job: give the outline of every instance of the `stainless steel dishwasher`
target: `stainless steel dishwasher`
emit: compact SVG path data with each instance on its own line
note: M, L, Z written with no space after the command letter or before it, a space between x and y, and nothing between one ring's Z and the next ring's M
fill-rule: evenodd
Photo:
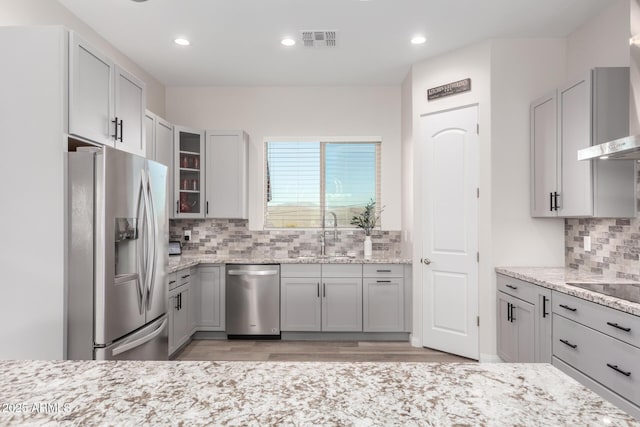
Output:
M226 269L226 331L229 339L240 338L257 338L280 339L280 265L276 264L249 265L245 264L227 264Z

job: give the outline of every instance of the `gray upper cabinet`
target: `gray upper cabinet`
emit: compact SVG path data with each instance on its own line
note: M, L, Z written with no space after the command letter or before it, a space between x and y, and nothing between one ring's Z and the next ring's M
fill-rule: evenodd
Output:
M142 81L116 64L75 33L70 31L69 42L70 46L69 67L70 71L69 96L69 133L88 140L113 147L142 156L146 155L144 134L145 106L145 86Z
M146 158L154 160L167 166L167 201L169 213L169 218L174 218L176 212L175 205L173 201L174 194L173 187L173 172L174 166L173 158L174 154L173 137L173 126L167 121L147 110L145 114L145 122Z
M629 67L593 68L587 76L531 103L531 211L533 217L632 217L636 216L635 197L635 161L613 161L601 160L577 161L577 150L628 135L629 129Z
M533 217L550 217L557 216L557 212L553 208L554 193L557 193L558 146L557 141L557 105L556 92L554 91L533 102L530 109L531 119L531 208Z
M206 217L213 218L225 218L248 219L248 153L249 137L244 131L240 130L225 131L209 130L206 135Z
M203 131L179 126L174 126L174 206L172 210L175 214L173 218L203 218L206 210L204 199L204 155L205 151Z
M113 117L113 78L115 65L109 58L98 51L89 44L76 33L70 31L69 40L70 45L69 88L69 133L105 145L114 146L115 123L112 123Z

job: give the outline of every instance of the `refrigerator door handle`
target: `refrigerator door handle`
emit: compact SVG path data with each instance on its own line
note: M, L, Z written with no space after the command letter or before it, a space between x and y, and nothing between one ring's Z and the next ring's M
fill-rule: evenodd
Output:
M150 273L146 272L150 275L146 289L147 297L147 310L151 309L151 304L152 300L155 277L157 257L157 241L156 241L158 232L155 208L152 195L151 181L149 176L147 174L147 182L146 186L147 196L146 202L148 219L151 230L149 244L150 242L151 247L149 251L151 257L150 268Z
M153 339L162 333L165 328L167 324L167 319L165 318L160 326L155 330L149 334L145 336L117 347L112 350L112 356L116 356L130 350L134 348L142 345Z
M139 286L138 290L140 307L140 313L143 314L145 309L145 291L147 279L148 253L148 247L147 242L148 236L146 208L146 181L144 171L142 171L140 177L140 185L138 199L138 223L141 231L138 237L141 243L139 244L140 250L138 254L138 268L141 279L139 282Z
M150 286L149 284L151 277L150 271L153 271L152 262L152 247L153 243L151 241L153 233L152 226L152 219L150 215L149 208L150 203L148 189L149 191L149 185L148 178L145 168L141 172L143 207L143 213L144 219L143 221L145 233L143 239L145 260L144 267L144 280L142 292L143 298L146 302L144 305L148 306L148 290Z

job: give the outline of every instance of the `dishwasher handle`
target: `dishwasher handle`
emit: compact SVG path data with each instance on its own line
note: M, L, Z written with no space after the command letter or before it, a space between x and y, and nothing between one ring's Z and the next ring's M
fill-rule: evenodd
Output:
M237 276L265 276L276 275L278 274L278 270L230 270L226 272L228 275Z

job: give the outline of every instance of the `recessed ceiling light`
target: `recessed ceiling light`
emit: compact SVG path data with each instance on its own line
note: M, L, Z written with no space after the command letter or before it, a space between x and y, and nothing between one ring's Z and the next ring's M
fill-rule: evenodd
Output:
M190 45L190 41L184 38L177 38L173 41L177 44L181 46L186 46Z
M296 44L295 40L291 38L284 38L281 40L281 44L288 47L293 46Z
M426 41L426 37L418 35L416 35L411 39L411 43L414 44L424 44Z

